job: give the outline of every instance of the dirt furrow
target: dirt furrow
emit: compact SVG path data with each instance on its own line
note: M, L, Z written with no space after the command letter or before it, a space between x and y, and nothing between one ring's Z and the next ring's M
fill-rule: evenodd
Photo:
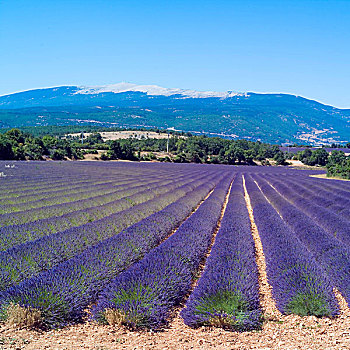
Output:
M249 215L251 223L251 228L252 234L255 244L256 258L256 262L258 269L259 283L260 299L261 303L266 319L277 316L281 316L280 312L277 308L274 300L272 296L272 288L268 281L266 269L266 263L262 244L257 227L254 220L253 210L251 204L249 195L246 188L244 174L243 179L244 194Z

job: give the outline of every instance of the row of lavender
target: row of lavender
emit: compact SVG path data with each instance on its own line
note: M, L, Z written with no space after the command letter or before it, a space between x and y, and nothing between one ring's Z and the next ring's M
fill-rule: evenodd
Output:
M111 185L111 187L105 191L98 192L98 190L94 191L95 196L91 198L85 198L79 199L70 203L66 203L64 199L59 203L49 206L44 206L39 208L35 208L21 211L16 213L7 213L0 216L0 227L23 224L31 222L56 216L60 216L71 212L76 210L77 208L82 209L87 208L98 205L104 203L98 203L105 200L107 202L112 200L117 192L125 189L128 184L125 186L122 184L118 186ZM130 185L133 186L132 182Z
M103 185L104 189L99 186L88 191L85 195L79 194L74 198L67 198L67 196L61 196L56 200L56 204L46 205L45 201L38 201L38 207L30 209L30 203L23 203L23 210L16 213L11 213L0 215L0 227L17 224L22 224L55 216L60 216L78 209L88 208L94 206L95 201L98 205L104 204L102 201L106 203L113 200L115 197L115 193L126 188L130 185L135 186L143 184L151 183L163 178L168 179L172 179L169 173L165 176L158 175L156 178L154 173L149 176L139 176L135 174L130 180L117 183L112 183ZM4 209L4 211L9 210L8 204ZM177 174L173 174L173 178L177 178Z
M262 320L262 314L259 301L258 273L255 261L255 249L251 229L250 220L245 201L241 176L237 176L232 186L225 212L210 255L207 261L203 274L181 313L186 324L192 327L197 327L202 325L219 326L233 330L247 330L260 327Z
M147 176L156 174L160 176L167 175L172 171L176 172L194 170L197 168L185 166L173 168L170 164L160 167L156 165L144 164L126 164L119 163L117 164L89 162L84 163L72 162L74 163L40 162L13 162L14 167L8 170L4 169L5 163L0 161L0 170L7 176L0 178L0 199L9 198L15 199L26 194L36 195L43 191L52 191L52 192L72 186L92 182L96 182L114 180L122 178L133 178Z
M45 202L41 207L28 209L15 213L9 213L0 215L0 219L1 227L23 224L46 218L61 216L68 213L79 210L88 208L107 203L119 198L119 196L125 194L130 189L154 184L162 180L172 181L185 176L182 174L178 176L174 174L174 179L170 178L170 176L146 178L147 177L137 180L131 180L119 183L108 183L104 185L104 191L99 187L89 190L90 194L87 198L77 199L71 202L66 202L64 195L61 200L57 204L45 206ZM40 200L38 204L40 205Z
M9 203L4 200L1 202L0 209L0 214L11 213L25 211L32 209L47 207L57 204L70 203L79 200L92 198L97 195L113 193L114 186L127 186L128 184L136 182L136 180L124 179L116 181L105 181L102 183L85 183L77 188L67 188L62 191L54 193L50 192L42 192L39 196L39 193L34 199L25 195L17 198L16 202Z
M304 315L331 316L335 316L338 311L337 305L330 281L314 257L301 241L295 235L295 231L283 220L275 209L267 200L256 183L255 183L249 175L246 178L246 188L249 195L254 215L254 219L257 226L263 249L266 261L266 269L269 282L272 287L272 292L278 308L282 313L294 313Z
M209 243L208 237L211 237L211 232L208 228L207 224L211 222L211 227L215 226L217 222L218 217L214 215L208 216L203 223L203 217L207 216L208 209L212 209L216 208L216 215L220 212L223 200L223 196L224 192L222 186L215 190L215 196L214 194L210 196L211 200L205 202L205 205L202 205L197 215L194 215L192 219L186 222L186 225L183 225L182 232L182 236L184 235L185 229L192 229L192 241L195 237L194 233L198 233L198 229L194 230L193 228L197 226L202 221L201 230L202 228L202 233L206 233L206 236L202 234L204 240L202 246L201 254L198 255L196 252L196 247L193 243L192 248L192 253L193 257L196 257L195 262L199 263L200 259L198 258L202 256L205 250L203 247L207 248ZM187 288L192 280L192 274L190 274L191 277L187 279ZM178 233L173 237L178 237L178 240L181 236L181 228ZM186 253L183 257L184 261L188 261ZM221 199L219 197L219 201L217 201L219 192L220 193ZM184 288L183 292L188 289ZM193 273L196 269L192 269ZM187 247L187 244L184 245Z
M193 278L198 270L199 266L210 246L212 235L217 225L230 183L232 178L227 178L218 185L196 212L187 219L171 237L144 257L141 261L122 273L104 289L93 312L97 320L109 320L110 323L118 320L122 323L134 328L140 328L144 327L157 329L167 324L173 307L179 303L186 293L190 290Z
M6 168L6 163L1 161L0 162L0 168L6 177L1 178L0 185L1 193L7 195L12 195L17 196L17 191L39 191L53 183L56 186L63 186L76 181L88 181L101 179L113 175L113 170L103 164L95 165L74 163L40 162L14 162L11 164L11 168ZM127 173L127 169L123 169L123 173Z
M102 180L87 180L70 178L62 182L62 180L58 182L50 181L44 184L40 184L36 183L36 188L32 189L22 188L18 185L12 190L8 187L6 187L6 190L3 189L0 195L1 202L4 204L14 204L42 198L46 198L57 193L63 193L67 192L71 187L73 191L76 189L84 188L92 184L99 184L111 181L107 179Z
M128 267L133 263L139 260L149 251L161 243L186 217L193 209L208 193L220 179L217 174L212 181L197 181L196 186L187 185L183 186L182 195L174 202L174 197L169 201L173 203L152 214L148 213L144 219L107 239L86 249L80 254L56 266L4 291L0 299L1 311L1 318L7 318L11 312L11 305L15 303L23 307L39 309L40 317L39 321L42 327L58 327L74 322L81 321L84 315L84 310L96 299L99 292L113 279L115 275ZM172 195L177 191L171 190ZM146 205L142 211L147 209Z
M22 280L58 264L70 258L83 251L90 246L100 241L111 237L127 227L163 208L167 205L205 182L210 183L208 178L188 181L184 184L180 182L171 186L167 184L154 189L146 190L131 197L140 203L133 206L131 206L129 201L121 201L119 212L96 221L45 236L36 240L14 246L14 247L0 253L0 290L3 290L12 285L18 283Z
M129 185L127 188L118 190L110 196L95 197L94 201L87 203L87 200L76 202L75 210L62 215L50 217L46 219L38 220L23 224L6 226L0 229L0 251L6 250L16 245L35 240L54 233L64 231L74 227L78 227L83 225L109 216L132 207L159 194L170 187L187 183L188 179L186 181L182 176L171 180L166 180L162 181L161 179L154 183Z
M161 172L155 176L155 173L145 176L141 176L136 172L127 185L114 186L110 184L108 186L110 193L95 195L93 198L75 201L69 204L65 203L45 207L12 214L0 215L0 221L3 225L8 223L0 229L0 250L5 250L17 244L32 240L48 234L65 230L71 227L79 226L88 222L91 222L117 212L123 208L130 207L139 203L139 199L135 198L138 193L168 183L185 182L189 175L189 170L193 170L191 176L195 176L198 172L195 168L168 174Z
M330 187L316 185L307 181L302 181L298 182L291 180L282 181L279 179L262 177L265 181L268 180L283 196L315 221L325 230L347 244L350 244L350 191L342 190Z
M110 171L88 164L86 164L83 168L75 163L58 166L56 163L46 163L38 165L40 171L37 176L33 176L33 164L17 162L15 168L11 169L12 174L8 174L0 181L1 199L16 200L24 195L39 195L44 191L52 191L53 193L67 189L71 186L83 186L84 184L95 183L125 178L132 177L133 173L123 168L119 173L112 170ZM141 173L141 169L134 169L134 173ZM145 171L146 174L152 172ZM18 173L22 170L22 174Z
M301 315L334 316L338 313L338 307L333 288L338 287L349 302L349 277L350 265L348 261L350 256L347 248L342 247L329 229L329 237L326 237L320 226L325 226L326 213L324 209L317 213L322 216L316 216L315 212L323 206L345 216L349 197L349 187L345 183L327 182L302 176L264 174L260 176L258 172L252 172L246 176L246 187L262 243L266 261L267 274L278 309L285 314L293 313ZM256 327L259 322L259 300L257 294L256 277L252 278L247 276L254 276L255 263L253 264L254 249L249 245L250 231L242 209L236 222L231 217L228 221L235 224L227 231L225 239L219 233L203 275L181 314L186 324L191 326L208 325L215 325L230 329L247 329ZM303 204L303 209L317 220L320 219L317 224L300 212L265 183L262 178L272 182L283 191L283 195L293 200L293 204ZM316 199L319 204L307 202L313 209L307 208L305 200L301 201L300 197L308 195L310 187L320 192ZM350 225L339 217L336 226L343 241ZM239 204L239 198L243 195L239 192L234 204ZM259 187L253 181L250 175L259 180ZM331 222L335 222L336 216L329 216ZM247 232L243 237L239 230ZM237 236L233 239L229 235L233 233ZM241 271L250 266L250 271ZM237 243L233 246L228 246L233 242ZM226 215L223 221L223 228L225 224ZM235 270L242 273L235 275ZM235 258L234 264L229 264ZM300 181L301 187L297 186ZM332 226L328 224L328 229Z
M51 209L49 206L56 204L70 203L72 206L77 201L84 199L92 199L98 195L113 193L115 186L124 186L130 183L137 183L150 181L155 179L154 173L146 174L141 174L136 172L131 175L125 174L120 174L117 179L114 177L106 178L102 181L85 181L81 182L76 179L70 179L71 183L65 185L59 189L52 183L49 188L41 188L40 192L25 194L17 193L18 197L14 198L2 199L0 207L0 214L9 213L24 211L36 208ZM4 220L1 215L0 216L0 223L5 224ZM169 178L169 174L160 176ZM34 214L39 211L37 209Z
M286 188L278 186L274 189L267 181L261 178L257 178L257 182L264 194L288 226L292 231L294 239L298 239L308 250L331 281L332 285L338 288L348 303L350 303L350 247L345 243L349 226L350 225L338 226L340 232L334 232L324 229L321 218L323 214L321 210L316 210L323 207L312 204L312 206L319 215L306 215L304 209L299 208L300 204L294 204L289 192ZM339 218L341 223L344 219ZM276 191L278 187L281 192ZM328 194L331 196L332 192Z

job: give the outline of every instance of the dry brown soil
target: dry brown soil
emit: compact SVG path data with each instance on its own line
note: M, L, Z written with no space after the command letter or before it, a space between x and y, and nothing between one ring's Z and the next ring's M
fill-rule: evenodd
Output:
M309 317L265 315L270 319L265 322L262 330L253 332L238 333L218 329L200 328L194 330L184 325L180 317L176 317L171 323L169 328L164 331L155 333L151 332L132 332L125 329L99 325L92 323L74 326L61 330L46 332L40 332L24 329L0 328L0 349L29 349L33 350L50 349L86 349L103 350L126 349L350 349L350 314L347 309L336 319Z

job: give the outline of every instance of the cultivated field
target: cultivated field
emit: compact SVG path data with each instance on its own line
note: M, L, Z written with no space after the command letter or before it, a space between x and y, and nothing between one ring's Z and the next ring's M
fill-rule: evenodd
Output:
M99 132L101 135L104 141L123 139L131 139L129 138L136 139L168 139L166 138L171 137L173 136L166 134L168 133L158 133L153 131L127 130L124 130L120 131L115 131ZM77 137L81 137L81 133L71 133L73 134L69 134L66 136ZM88 137L93 133L84 133L84 137ZM180 136L180 138L185 138L185 136Z
M241 167L216 165L103 162L0 162L0 349L120 349L255 348L330 349L350 347L350 315L348 307L350 300L350 182L309 177L323 171L303 171L278 167Z

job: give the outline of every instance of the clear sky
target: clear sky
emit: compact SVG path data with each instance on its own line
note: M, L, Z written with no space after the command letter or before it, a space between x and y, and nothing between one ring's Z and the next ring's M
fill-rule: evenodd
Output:
M285 92L300 95L339 107L350 108L350 0L219 0L213 1L199 0L40 0L0 0L0 95L33 88L63 85L99 85L117 83L123 81L139 84L156 84L166 87L221 91Z

